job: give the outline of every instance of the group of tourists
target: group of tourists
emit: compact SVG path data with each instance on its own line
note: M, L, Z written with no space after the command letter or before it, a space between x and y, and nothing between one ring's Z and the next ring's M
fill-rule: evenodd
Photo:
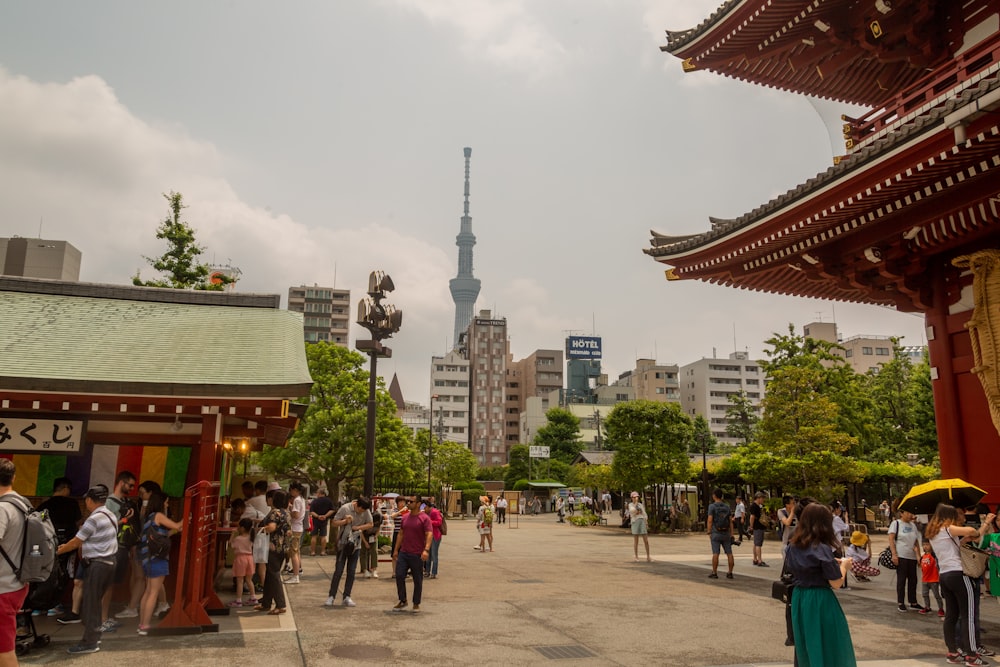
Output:
M94 484L83 495L84 515L79 501L71 496L73 481L66 477L54 479L52 496L39 505L54 531L55 559L48 579L38 585L53 602L46 611L32 595L31 613L55 616L57 622L64 625L82 624L82 640L67 649L71 655L99 652L102 634L117 631L123 618L138 618L137 634L147 635L155 616L169 611L162 582L169 573L170 535L182 531L182 524L170 518L167 496L155 481L145 481L138 485L134 473L122 470L115 478L111 490L104 484ZM23 539L33 507L29 501L12 490L16 469L12 460L0 459L0 548L11 567L0 569L0 664L15 664L16 615L22 610L29 591L28 583L22 580ZM123 610L112 616L110 610L112 587L128 583L129 601ZM67 593L72 598L68 609L60 602ZM34 547L31 555L43 555Z

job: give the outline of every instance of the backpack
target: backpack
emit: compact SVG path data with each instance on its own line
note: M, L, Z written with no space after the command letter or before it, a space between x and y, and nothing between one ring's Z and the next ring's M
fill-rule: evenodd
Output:
M730 525L731 509L727 503L719 503L715 505L715 510L712 515L713 517L713 531L723 533L728 533L730 529Z
M124 499L121 504L120 513L123 521L119 523L117 538L118 543L121 548L128 549L140 543L141 539L141 535L138 525L139 518L139 513L135 504L128 499ZM132 511L131 515L127 515L130 509Z
M56 532L47 510L38 511L32 507L31 503L19 495L11 493L0 496L0 501L10 503L19 509L24 515L22 538L22 550L20 562L16 567L5 551L0 546L0 553L13 570L18 580L23 583L42 582L47 581L55 568L57 541Z
M148 558L168 559L171 547L171 541L169 535L163 533L158 530L152 516L146 523L143 529L142 541L146 544L148 552Z
M487 505L485 508L483 520L486 525L492 524L493 518L493 510L491 506Z

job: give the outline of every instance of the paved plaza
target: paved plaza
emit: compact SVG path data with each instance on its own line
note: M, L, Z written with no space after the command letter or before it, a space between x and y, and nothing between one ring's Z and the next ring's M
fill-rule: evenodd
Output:
M442 544L439 579L426 581L420 614L390 612L397 598L388 563L379 564L380 579L357 579L352 594L357 608L323 607L335 561L334 557L304 557L302 584L287 586L290 613L275 617L244 610L219 619L218 634L137 637L134 618L104 640L98 654L70 657L64 650L81 636L80 625L63 627L43 618L38 631L52 633L53 644L22 657L22 664L139 665L200 667L226 665L280 667L302 665L542 665L791 666L793 649L784 646L784 606L770 598L770 586L780 569L777 541L767 541L764 554L771 568L752 567L750 543L736 549L736 579L710 580L709 538L702 534L650 535L653 563L633 563L631 535L615 527L580 528L557 523L551 513L496 526L493 554L473 550L478 541L473 520L452 519ZM896 612L893 574L885 572L871 584L857 584L838 594L849 621L860 665L911 667L944 664L940 621L935 616ZM1000 645L1000 607L994 598L983 598L986 645ZM876 553L887 544L884 535L873 538Z

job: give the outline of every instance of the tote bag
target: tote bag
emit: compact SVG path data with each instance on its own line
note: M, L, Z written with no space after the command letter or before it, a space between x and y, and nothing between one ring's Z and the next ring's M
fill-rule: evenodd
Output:
M253 557L255 563L265 563L268 561L269 553L269 536L264 530L259 530L255 536L252 549Z

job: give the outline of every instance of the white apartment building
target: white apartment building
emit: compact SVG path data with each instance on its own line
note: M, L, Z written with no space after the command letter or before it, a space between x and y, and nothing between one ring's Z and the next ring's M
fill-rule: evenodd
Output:
M290 287L288 291L288 310L303 313L304 337L305 342L315 342L324 341L344 347L349 347L349 331L351 307L349 290L315 286Z
M684 412L693 418L698 415L704 416L708 422L712 433L721 443L735 445L742 444L739 440L728 435L726 413L731 405L729 397L744 391L751 404L760 416L760 405L765 393L765 378L758 362L750 360L747 352L734 352L726 359L706 358L681 366L679 370L680 378L681 405Z
M433 425L432 431L436 437L440 434L442 441L449 441L469 445L469 362L460 351L454 350L445 355L432 357L430 396L434 397L423 421L423 429ZM433 415L428 411L433 410Z
M837 355L842 357L856 373L864 374L893 359L893 344L890 336L858 335L842 340L835 323L808 323L803 328L803 336L838 344L845 349L834 351ZM910 357L912 362L917 363L923 359L923 346L906 346L903 351Z

